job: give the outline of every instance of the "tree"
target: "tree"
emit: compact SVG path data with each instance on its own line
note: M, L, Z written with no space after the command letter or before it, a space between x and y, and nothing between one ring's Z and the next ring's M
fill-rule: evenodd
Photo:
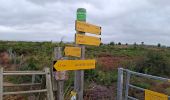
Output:
M121 42L118 42L118 45L121 45Z
M134 46L134 48L137 48L137 43L135 41Z
M161 47L161 44L159 42L157 46L160 47Z
M138 45L136 44L138 43L134 42L134 46Z
M110 45L115 45L115 43L114 42L110 42Z

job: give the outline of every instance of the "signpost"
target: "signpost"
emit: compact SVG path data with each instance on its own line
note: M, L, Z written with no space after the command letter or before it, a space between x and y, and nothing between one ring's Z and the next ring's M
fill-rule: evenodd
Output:
M72 70L81 70L90 69L94 69L95 67L95 60L57 60L54 65L54 67L57 71Z
M99 46L101 43L101 39L97 37L91 36L86 36L85 33L86 32L98 35L101 35L101 27L94 25L86 23L86 9L82 8L78 8L77 11L77 16L76 25L75 29L76 29L75 41L76 47L65 47L64 51L65 55L66 56L81 57L81 59L77 60L66 60L62 59L61 55L57 56L58 60L54 61L53 69L57 71L58 74L55 74L58 76L55 78L59 79L63 79L63 78L59 76L62 76L66 74L64 72L68 70L75 70L74 91L73 89L72 93L74 93L73 99L75 98L78 100L83 100L83 96L84 80L84 70L87 69L94 69L96 61L94 59L90 60L85 60L85 46L83 45L88 45ZM59 81L58 84L58 90L59 88L58 95L58 100L62 100L64 99L63 95L63 91L60 90L63 89L63 81ZM58 50L61 51L61 50L62 49ZM61 54L60 52L59 54ZM62 72L64 73L61 73Z
M86 21L86 9L82 8L78 8L80 9L77 9L77 16L76 25L74 26L76 26L75 30L76 28L75 43L80 46L81 46L82 50L81 59L85 59L85 48L84 44L87 45L92 45L99 46L101 42L100 38L87 36L86 37L85 32L94 33L92 34L100 35L101 33L101 28L98 26L93 25L91 24L85 23ZM77 99L79 100L83 100L83 96L84 80L84 71L82 70L77 70L79 71L75 71L75 77L74 86L74 90L77 94Z
M79 47L65 47L64 52L66 57L67 56L80 57L81 57L81 48Z
M78 94L76 96L77 100L83 100L83 96L84 84L84 71L82 70L77 70L76 72L75 70L75 74L74 87L74 91ZM86 19L86 9L82 8L78 8L77 11L77 21L84 21L85 23ZM79 46L82 48L81 57L81 59L85 59L85 46L83 45ZM84 32L80 32L76 30L76 33L82 34L86 34Z
M146 89L145 92L145 100L168 100L168 95L163 94L152 91Z
M76 21L76 26L75 24L76 28L77 32L78 31L90 33L98 35L101 35L101 27L99 26L94 25L80 21Z
M90 45L99 46L101 42L101 39L97 37L88 36L80 34L76 34L75 39L76 44L81 44Z

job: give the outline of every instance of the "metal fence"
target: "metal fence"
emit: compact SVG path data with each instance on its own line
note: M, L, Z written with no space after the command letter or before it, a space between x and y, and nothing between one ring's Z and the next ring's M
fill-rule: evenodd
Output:
M52 87L51 82L51 77L49 68L45 68L44 71L4 71L2 67L0 67L0 100L3 100L3 96L7 95L11 95L26 94L41 93L42 93L46 92L47 94L47 99L50 100L54 100L53 95ZM40 83L35 83L31 84L33 83L23 84L17 84L7 85L3 84L4 82L3 83L4 79L4 76L26 76L24 75L28 76L33 75L44 75L46 79L46 88L44 89L34 90L22 91L6 92L4 91L4 87L8 87L23 86L38 85L40 85Z
M140 98L136 98L131 96L129 96L129 90L130 88L139 90L144 92L145 90L145 89L131 84L130 81L130 80L132 76L132 75L141 77L150 79L159 80L165 82L170 82L170 79L156 76L145 74L132 71L131 71L127 69L119 68L118 71L118 77L117 92L117 100L141 100ZM168 100L170 100L170 96L168 96ZM124 86L125 84L125 89L123 88ZM127 78L124 78L125 77Z

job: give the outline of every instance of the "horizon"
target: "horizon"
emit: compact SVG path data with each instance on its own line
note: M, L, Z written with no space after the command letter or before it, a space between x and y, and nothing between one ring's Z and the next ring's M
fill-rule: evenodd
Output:
M51 41L53 40L49 41L22 41L18 40L18 41L4 40L0 40L0 42L41 42L39 43L44 42L49 42L56 43L60 43L61 41ZM125 43L112 41L108 43L101 43L107 45L108 45L112 42L114 42L116 46L117 45L119 44L117 43L121 43L121 45L126 45L126 44L130 45L134 45L134 43L135 43L138 45L142 45L142 42L137 43L138 42L131 43ZM148 44L144 42L144 45L147 46L158 46L156 45L161 44L161 48L162 47L166 46L164 47L170 47L170 46L159 43L155 44ZM74 43L74 41L62 41L64 43Z

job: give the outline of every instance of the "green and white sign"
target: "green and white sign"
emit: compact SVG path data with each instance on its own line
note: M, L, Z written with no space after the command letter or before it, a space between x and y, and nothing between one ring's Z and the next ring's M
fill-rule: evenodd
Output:
M77 11L77 20L80 21L86 21L86 9L82 8L78 8Z

